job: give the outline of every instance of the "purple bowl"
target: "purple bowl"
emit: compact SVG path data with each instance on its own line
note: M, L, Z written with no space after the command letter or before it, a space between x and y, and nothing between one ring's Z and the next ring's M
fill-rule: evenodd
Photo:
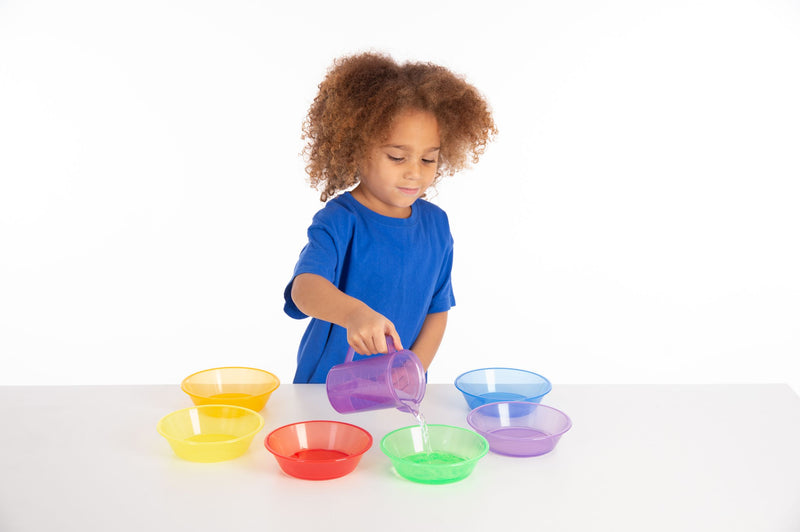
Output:
M486 404L472 410L467 417L468 424L477 432L486 438L492 452L512 456L537 456L550 452L558 442L561 436L572 427L571 419L564 413L552 407L536 403L517 401L506 401Z

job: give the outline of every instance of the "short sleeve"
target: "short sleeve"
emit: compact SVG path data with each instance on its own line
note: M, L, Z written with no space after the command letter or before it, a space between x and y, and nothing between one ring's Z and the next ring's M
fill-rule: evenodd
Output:
M442 265L436 287L428 310L428 314L441 312L445 312L455 305L455 300L452 286L451 277L453 261L453 243L451 237Z
M287 285L284 292L284 310L286 314L295 319L303 319L307 317L303 312L298 309L291 297L291 292L294 279L302 273L317 274L335 284L336 280L338 257L335 233L322 216L316 216L308 230L308 242L302 250L292 276L292 280Z

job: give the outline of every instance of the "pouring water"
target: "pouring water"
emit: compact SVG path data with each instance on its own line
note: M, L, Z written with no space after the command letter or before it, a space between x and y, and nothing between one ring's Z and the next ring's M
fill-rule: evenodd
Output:
M420 426L421 437L422 437L423 450L425 454L430 455L432 452L428 427L424 417L422 414L418 404L408 401L402 401L408 411L413 415Z

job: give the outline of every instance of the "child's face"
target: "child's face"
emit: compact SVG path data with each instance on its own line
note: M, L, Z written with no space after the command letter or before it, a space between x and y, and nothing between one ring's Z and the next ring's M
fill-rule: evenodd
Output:
M434 115L430 112L411 109L403 111L397 116L386 140L368 150L367 158L360 171L360 183L351 193L361 203L375 212L389 217L404 218L411 215L411 206L426 190L434 181L437 169L440 141L438 124Z

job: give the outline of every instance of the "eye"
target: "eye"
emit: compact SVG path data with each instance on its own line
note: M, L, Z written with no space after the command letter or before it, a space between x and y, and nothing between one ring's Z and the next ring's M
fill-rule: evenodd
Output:
M436 164L437 161L434 159L422 159L422 162L426 164Z
M391 161L396 162L401 162L404 160L403 157L396 157L387 154L387 156Z

